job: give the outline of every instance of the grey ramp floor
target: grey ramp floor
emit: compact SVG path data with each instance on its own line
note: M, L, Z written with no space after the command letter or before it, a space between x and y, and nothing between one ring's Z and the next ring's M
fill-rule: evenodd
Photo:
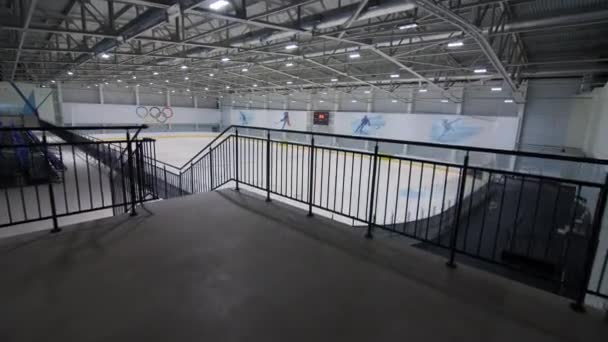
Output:
M446 269L443 258L410 248L400 249L376 240L365 240L360 232L319 217L307 218L304 212L274 202L266 203L254 194L225 190L147 204L137 217L119 216L69 227L59 234L34 233L1 241L0 253L0 341L364 341L392 341L409 339L415 341L604 341L608 339L608 326L597 313L577 314L570 311L564 299L463 266L455 270Z

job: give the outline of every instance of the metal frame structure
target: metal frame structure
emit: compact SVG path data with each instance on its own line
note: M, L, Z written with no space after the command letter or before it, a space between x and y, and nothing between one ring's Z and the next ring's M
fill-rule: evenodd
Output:
M4 211L9 213L9 222L0 223L0 228L28 222L51 219L55 222L53 232L58 232L57 217L111 208L120 213L130 211L135 216L135 205L148 199L169 198L211 191L234 183L237 190L244 187L263 193L268 201L277 196L307 208L310 216L317 210L351 220L354 227L365 229L368 239L382 232L407 236L447 257L449 267L455 267L456 255L460 260L473 259L502 268L499 273L573 299L573 309L582 311L586 293L608 298L604 284L608 258L603 261L600 280L590 283L608 192L608 177L599 180L586 175L554 176L510 170L469 160L479 154L490 154L582 164L594 167L608 166L608 160L442 144L428 143L247 126L230 126L180 167L156 161L153 139L136 140L140 126L113 127L127 129L125 141L103 141L91 138L78 132L109 128L105 127L78 127L62 128L44 124L50 127L3 128L0 132L37 130L50 131L67 142L60 143L22 144L0 145L0 149L16 152L24 148L31 152L43 147L44 160L49 160L50 148L58 148L59 162L64 163L62 149L80 149L86 156L86 170L90 208L81 207L81 192L66 186L65 175L56 182L4 188ZM462 163L434 160L387 152L384 147L405 145L459 151L464 157ZM104 204L101 176L99 187L102 205L94 206L89 167L96 169L102 176L102 165L107 170L106 184L110 184L112 203ZM37 206L23 199L24 187L34 188L36 194L46 195L38 189L47 185L51 214L45 215L38 198ZM315 138L351 139L374 145L373 152L320 142L315 142ZM24 217L15 219L10 197L19 198L20 193ZM422 196L422 179L430 180L428 198ZM69 210L68 195L78 198L77 209ZM55 203L57 197L61 203L62 192L66 210L57 210ZM449 173L452 178L453 190L447 191ZM37 211L38 217L28 218L27 211ZM131 136L128 129L137 129L136 135ZM407 188L407 197L401 194L401 188ZM419 175L411 175L415 166Z
M202 94L218 98L228 94L287 94L293 91L317 91L331 89L348 94L360 86L401 102L412 102L395 90L404 85L434 89L451 102L462 101L450 88L457 82L502 81L518 103L525 101L520 86L525 79L536 77L585 77L589 79L607 74L606 58L608 5L588 0L554 2L543 0L374 0L357 0L231 1L224 7L214 10L209 6L217 0L62 0L41 2L34 0L2 0L0 4L0 41L1 79L11 81L26 81L51 86L53 82L67 82L90 86L108 84ZM452 46L457 40L463 46Z
M593 179L583 176L554 176L503 169L495 165L485 166L469 159L483 153L582 164L594 167L608 165L608 160L486 148L428 143L247 126L229 126L181 167L154 161L158 197L169 198L216 190L234 181L236 190L248 188L265 195L267 202L274 195L288 200L290 204L308 207L308 215L313 215L313 209L351 220L353 225L366 230L366 237L373 238L375 231L403 235L413 239L447 257L449 267L456 267L455 258L479 260L505 269L499 273L575 300L572 306L574 310L583 310L584 297L588 293L608 299L605 286L608 258L607 252L601 267L599 280L589 283L608 194L608 175L603 179ZM464 155L462 162L448 162L388 153L382 147L404 144L430 148L456 150ZM373 151L354 149L314 142L322 137L363 141L374 146ZM449 172L457 175L456 191L446 193ZM430 197L422 197L422 179L430 180ZM439 212L431 209L433 196L441 201ZM393 215L388 209L389 198L395 198ZM420 176L412 177L412 165L418 165ZM401 200L400 190L407 186L407 196ZM398 208L405 209L405 214L397 218ZM409 172L402 172L402 165L409 167ZM410 219L408 206L414 215Z

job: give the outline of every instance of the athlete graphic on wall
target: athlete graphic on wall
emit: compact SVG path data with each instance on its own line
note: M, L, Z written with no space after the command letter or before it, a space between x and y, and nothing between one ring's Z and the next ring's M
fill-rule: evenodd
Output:
M430 137L433 141L444 143L464 143L481 132L482 128L469 120L467 121L461 118L453 119L444 119L446 118L434 121L431 128Z
M357 134L357 133L362 134L364 133L364 128L371 125L371 123L367 115L364 115L364 116L361 120L358 127L355 129L354 133Z
M282 125L281 129L285 129L285 127L286 125L290 127L291 127L290 119L289 116L289 112L285 111L282 116L282 117L279 121L279 123L282 123Z
M240 124L243 125L248 125L248 119L245 113L241 111L239 111L240 115Z

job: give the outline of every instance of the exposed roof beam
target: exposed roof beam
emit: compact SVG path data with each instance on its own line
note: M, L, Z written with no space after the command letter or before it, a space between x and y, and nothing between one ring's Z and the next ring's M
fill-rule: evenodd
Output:
M521 100L517 85L515 83L511 78L508 72L488 41L484 36L482 30L470 23L465 19L448 9L429 0L415 0L418 5L439 18L457 27L476 41L490 62L503 78L517 97L520 97L515 100Z
M22 50L23 45L28 31L21 32L15 61L14 66L11 73L10 80L13 81L15 76ZM31 0L30 5L27 12L23 28L26 29L29 27L36 5L38 0Z
M369 44L359 42L322 34L315 34L314 32L305 30L301 28L285 26L256 20L235 17L235 16L197 9L197 11L214 18L222 19L249 25L267 28L270 28L282 31L291 32L295 34L302 34L313 35L311 36L347 43L353 45L366 47L387 60L405 70L426 83L430 86L444 93L444 89L429 79L425 77L386 53ZM460 102L460 99L450 94L446 93L446 96L455 102Z

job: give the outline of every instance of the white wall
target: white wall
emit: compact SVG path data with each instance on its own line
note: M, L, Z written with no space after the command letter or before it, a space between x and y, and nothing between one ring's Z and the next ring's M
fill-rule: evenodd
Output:
M41 118L50 122L55 122L55 97L50 93L54 90L47 88L42 88L35 84L21 83L16 83L17 87L22 94L38 112ZM7 82L0 82L0 115L6 116L9 115L16 116L21 115L34 117L33 111L26 103L16 90Z
M589 114L585 122L584 128L585 136L582 140L585 153L592 157L606 159L608 159L608 84L603 87L595 88L591 94L592 98L590 105L588 106ZM598 247L590 282L592 288L596 287L601 275L601 268L603 263L604 257L608 251L608 209L606 207L601 227ZM608 301L602 300L588 295L587 302L599 308L608 305ZM604 281L600 290L603 293L608 293L608 274L604 274ZM599 172L598 181L603 181L602 176L608 171L608 167L604 167L604 170ZM583 127L583 122L579 124Z
M390 139L442 143L505 149L510 150L514 148L517 131L517 117L497 117L489 116L477 117L461 115L411 114L396 114L359 112L330 112L330 125L328 131L338 134L380 137ZM286 110L232 109L224 112L229 121L222 124L232 124L276 128L282 128L281 119L285 112L289 112L290 124L284 129L301 130L307 130L307 116L311 116L313 112ZM358 129L364 117L368 117L369 123Z
M594 89L592 93L592 100L589 109L589 118L584 122L588 124L585 126L586 132L586 139L583 139L585 152L594 157L608 159L608 84L603 87Z
M529 82L528 93L523 122L521 144L526 150L526 145L541 145L552 146L583 150L586 132L586 123L588 122L592 98L591 94L579 94L580 79L550 79L548 80L533 80Z
M292 130L307 130L307 126L306 111L282 110L264 110L256 109L252 110L243 108L241 109L238 108L230 110L229 115L229 124L263 127ZM282 121L286 114L287 113L288 121L287 119L284 126Z
M137 109L139 106L133 105L97 104L75 103L63 103L63 109L64 121L66 124L79 125L87 125L100 124L104 125L119 124L158 124L160 123L149 115L143 119L137 115ZM220 111L216 109L202 108L194 108L172 107L171 108L175 116L167 119L166 124L220 124ZM143 106L149 111L153 106ZM146 111L140 109L140 115ZM162 105L159 109L163 109Z

